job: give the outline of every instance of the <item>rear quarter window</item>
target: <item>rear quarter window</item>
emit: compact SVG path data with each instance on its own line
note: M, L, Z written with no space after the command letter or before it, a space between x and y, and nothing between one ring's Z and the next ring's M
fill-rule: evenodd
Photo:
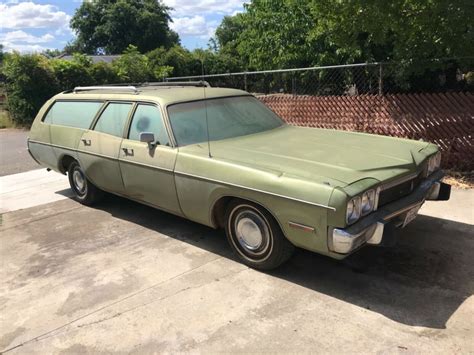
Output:
M93 120L103 103L94 101L56 101L48 111L43 122L55 125L61 125L85 129L89 128Z

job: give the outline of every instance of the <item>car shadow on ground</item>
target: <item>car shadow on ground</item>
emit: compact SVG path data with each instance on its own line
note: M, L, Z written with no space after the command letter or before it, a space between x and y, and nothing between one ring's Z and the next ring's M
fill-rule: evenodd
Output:
M407 325L441 329L445 328L447 322L464 301L474 293L474 264L472 260L474 249L473 226L457 222L421 215L400 233L398 244L390 249L371 247L364 248L353 256L350 263L337 261L320 255L302 250L297 250L294 256L285 264L278 269L267 274L327 295L380 314L393 320ZM235 260L229 248L223 231L215 230L187 220L116 196L108 196L103 202L94 207L109 213L113 216L139 225L221 256Z

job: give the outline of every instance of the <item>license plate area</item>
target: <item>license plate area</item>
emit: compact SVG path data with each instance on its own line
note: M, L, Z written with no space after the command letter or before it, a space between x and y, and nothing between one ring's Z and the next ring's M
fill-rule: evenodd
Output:
M420 208L421 208L421 204L419 205L418 205L409 210L405 215L402 227L403 228L408 224L414 220L417 216Z

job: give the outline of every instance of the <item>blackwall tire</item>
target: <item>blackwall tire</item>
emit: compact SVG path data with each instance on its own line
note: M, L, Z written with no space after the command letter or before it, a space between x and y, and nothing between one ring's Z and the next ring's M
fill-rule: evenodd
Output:
M68 177L71 188L74 194L74 198L80 203L88 206L92 205L102 199L103 195L102 191L96 187L88 180L79 164L75 160L68 166Z

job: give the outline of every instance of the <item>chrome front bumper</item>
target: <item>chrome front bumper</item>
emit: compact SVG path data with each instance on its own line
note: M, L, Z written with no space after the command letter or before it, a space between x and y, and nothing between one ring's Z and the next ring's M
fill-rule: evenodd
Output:
M328 231L328 246L330 251L340 254L348 254L365 244L376 245L382 245L387 229L391 230L395 227L404 226L411 221L410 218L417 214L418 210L426 200L449 200L450 194L451 186L439 181L443 176L442 170L433 174L421 182L419 186L409 195L387 205L370 214L349 227L344 229L330 227Z

